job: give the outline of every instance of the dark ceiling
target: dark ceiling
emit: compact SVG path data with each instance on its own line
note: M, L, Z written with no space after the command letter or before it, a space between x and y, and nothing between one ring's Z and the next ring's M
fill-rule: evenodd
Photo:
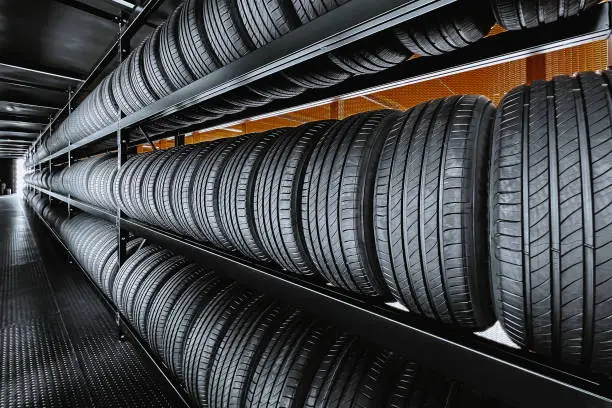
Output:
M135 15L146 0L0 0L0 157L20 157L31 142L38 137L39 133L49 122L49 118L68 101L68 89L76 89L115 40L118 33L117 17L123 13L126 17ZM139 43L159 24L164 21L180 0L166 0L134 37L133 44ZM113 62L106 72L113 68Z

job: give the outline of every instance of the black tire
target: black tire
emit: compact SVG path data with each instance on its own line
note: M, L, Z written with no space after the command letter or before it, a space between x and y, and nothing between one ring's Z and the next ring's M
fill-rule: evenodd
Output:
M236 5L238 12L244 27L251 41L257 49L288 33L301 25L298 15L290 2L282 0L261 0L257 1L241 0L237 0Z
M129 275L125 280L125 284L117 305L124 315L131 321L133 326L137 327L135 308L136 296L142 284L151 273L161 264L174 255L172 252L166 249L163 249L142 260L136 268L132 269Z
M119 78L119 84L121 85L123 94L130 108L131 113L139 110L146 105L138 96L137 85L133 81L133 72L135 71L138 64L138 56L142 48L142 45L140 45L130 53L126 60L126 64L120 73Z
M235 60L246 55L255 48L246 31L241 20L234 0L204 0L204 5L203 9L204 17L204 28L214 54L222 65L226 65Z
M327 56L333 63L343 70L353 75L360 75L376 73L394 66L403 62L411 55L394 36L388 31L372 36L329 53Z
M127 71L128 61L124 60L113 72L111 76L113 96L118 107L124 114L128 115L133 112L132 108L128 101L123 89L122 90L121 78L123 75L127 75ZM77 114L77 111L75 110L72 115ZM85 129L84 133L85 135L87 131Z
M241 315L235 317L220 344L211 368L208 391L208 403L214 407L239 407L248 406L245 404L249 384L257 363L265 347L282 322L287 317L290 307L276 303L272 303L266 297L262 296L245 307Z
M376 167L385 136L399 115L397 111L376 111L355 115L331 126L319 140L308 162L302 193L302 222L308 252L318 271L331 283L344 289L365 295L385 295L387 291L377 260L373 221L374 179Z
M176 209L180 207L180 203L174 203L172 200L175 190L180 191L180 184L177 175L178 169L180 169L183 162L189 157L196 147L193 145L185 145L173 149L167 153L168 158L165 162L155 187L157 191L155 195L154 205L151 209L156 219L160 220L160 225L179 234L184 234L179 221L175 215Z
M298 85L289 80L283 73L279 73L266 78L262 80L257 81L246 86L250 90L262 96L272 100L279 99L285 99L294 97L306 91L306 88Z
M263 246L255 225L255 214L254 210L255 188L259 168L266 152L275 139L283 136L290 129L286 128L279 128L271 131L249 135L244 143L237 147L228 159L221 175L220 189L218 195L220 220L222 229L235 248L246 256L260 261L267 262L271 260Z
M179 29L180 47L187 63L196 78L200 78L215 70L221 65L214 53L205 32L204 23L204 15L203 6L204 0L188 0L183 8L180 17Z
M322 56L283 71L283 75L289 80L298 86L306 89L317 88L323 88L332 86L342 82L350 77L350 73L339 68L326 56Z
M533 28L541 25L550 23L576 15L597 4L598 0L571 1L557 0L542 0L537 2L526 0L490 0L495 18L500 25L509 30L520 30L528 28Z
M144 178L141 183L139 189L140 187L142 198L142 204L144 207L146 219L150 224L165 227L165 220L156 206L157 197L161 192L161 180L164 175L165 167L166 162L173 157L174 149L168 151L164 151L157 156L152 162L149 168L145 172Z
M298 17L303 25L319 17L349 1L350 0L291 0Z
M130 74L131 76L131 83L136 96L140 103L141 108L154 102L159 98L153 89L146 76L144 63L145 65L144 52L146 43L143 43L138 46L134 52L135 56L134 55L133 63Z
M149 245L139 249L129 258L123 263L115 275L112 283L112 287L109 287L112 299L117 307L119 307L123 296L123 292L126 286L126 282L131 275L133 270L137 269L142 262L155 253L161 251L161 247L153 245Z
M144 70L146 78L157 98L163 98L178 89L173 84L163 66L163 65L160 53L161 52L160 45L162 29L166 25L165 21L162 25L158 26L145 43L143 59Z
M169 205L165 207L171 219L176 221L177 232L182 235L196 237L195 232L195 223L191 214L188 210L189 206L187 200L190 194L194 194L191 190L192 186L192 181L197 173L197 169L208 153L218 142L195 144L193 149L184 157L176 171L173 182L170 187L170 193Z
M177 301L186 289L203 274L212 274L212 272L204 270L201 266L194 264L187 264L175 273L165 282L153 299L151 305L151 310L148 315L147 330L148 340L152 350L156 351L160 357L164 357L163 342L163 335L169 316Z
M300 275L316 275L316 268L309 256L304 238L301 213L302 205L302 191L306 167L315 145L324 132L332 125L333 121L321 121L309 123L293 129L275 140L266 153L256 179L255 194L253 204L256 229L262 245L268 255L284 269Z
M384 406L388 395L390 381L399 370L399 360L391 352L381 351L360 341L356 337L346 334L338 336L323 358L313 379L304 406L305 408L326 407L334 408L349 407L362 407L375 408Z
M163 340L164 360L181 384L185 384L185 379L183 373L183 355L188 334L195 320L200 313L214 298L216 294L224 289L231 282L221 278L214 273L203 275L185 290L177 300L168 317L168 323L164 326Z
M101 289L112 299L113 297L113 289L116 276L119 270L118 259L118 255L117 251L114 251L111 256L103 267L100 275ZM136 251L139 248L143 241L142 239L138 238L129 241L126 246L126 257L129 259Z
M496 314L512 340L519 345L558 361L580 365L587 371L609 371L612 367L612 320L610 314L612 303L612 270L609 265L612 257L612 207L610 203L612 180L612 161L611 72L584 72L573 77L559 76L548 82L536 81L529 86L514 88L501 102L497 113L494 132L490 176L489 212L491 279Z
M147 274L135 294L135 299L132 320L136 329L137 329L144 339L148 339L151 337L148 331L148 315L151 311L151 307L155 297L164 285L171 277L175 273L187 264L188 260L181 256L173 256L160 263Z
M208 407L208 387L211 369L220 344L234 319L250 304L259 296L234 282L218 292L215 297L197 316L188 334L183 356L183 371L187 390L202 407Z
M412 311L445 323L475 329L484 329L494 322L488 282L486 203L489 142L495 110L489 100L480 96L467 95L444 98L421 104L403 114L396 122L387 136L377 169L374 208L378 256L382 272L393 296Z
M202 163L194 163L191 172L187 176L183 185L183 209L187 219L186 226L193 237L202 241L210 243L215 246L228 250L235 250L222 225L220 210L220 193L222 174L224 169L233 153L247 138L243 137L220 139L203 157Z
M219 100L226 102L237 107L241 109L253 107L257 107L262 106L272 101L272 99L268 97L262 95L253 91L247 87L242 87L231 91L219 97Z
M181 3L174 11L162 28L160 35L160 55L163 68L172 84L175 89L179 89L193 82L196 78L194 74L187 65L185 58L179 45L179 18L185 3Z
M469 0L465 1L459 1L450 5L410 20L393 28L394 33L402 44L413 53L423 56L440 55L471 45L482 38L489 32L495 21L489 7L478 0Z
M268 342L253 372L247 393L246 406L253 407L303 407L312 380L334 337L332 327L318 325L310 318L305 316L299 311L294 311L281 325Z

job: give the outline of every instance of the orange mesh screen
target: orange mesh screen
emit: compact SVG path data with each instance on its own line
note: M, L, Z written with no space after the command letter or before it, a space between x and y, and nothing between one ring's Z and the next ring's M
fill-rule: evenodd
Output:
M577 72L593 70L601 70L607 68L608 63L607 58L608 47L607 40L600 40L574 47L552 52L546 54L546 79L550 80L557 75L570 75Z

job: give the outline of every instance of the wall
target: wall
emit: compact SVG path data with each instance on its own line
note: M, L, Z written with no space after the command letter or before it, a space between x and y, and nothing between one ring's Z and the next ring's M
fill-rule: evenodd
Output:
M4 182L8 185L6 186L14 189L16 182L14 171L15 167L13 159L0 159L0 183Z

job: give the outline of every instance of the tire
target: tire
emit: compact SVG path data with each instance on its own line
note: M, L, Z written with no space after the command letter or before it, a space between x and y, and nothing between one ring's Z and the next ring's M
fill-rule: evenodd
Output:
M301 275L316 275L316 268L308 253L305 241L301 216L303 183L307 164L317 142L322 135L334 122L330 121L321 121L306 124L290 130L272 143L264 157L256 179L254 202L254 217L257 234L266 253L285 270Z
M196 318L199 314L214 298L216 294L230 284L230 282L219 277L214 272L212 273L203 275L185 290L177 300L168 317L168 323L164 326L163 340L164 360L181 384L185 385L185 379L183 373L183 355L188 334Z
M164 68L160 53L161 51L161 45L160 45L162 29L166 23L161 24L163 25L158 26L147 40L144 46L144 50L143 61L145 76L157 98L163 98L178 89L173 84Z
M152 162L149 168L145 172L144 178L140 185L140 189L142 197L142 204L144 207L147 222L153 225L165 227L165 219L157 208L156 204L157 196L161 194L161 179L164 175L165 165L168 160L172 158L175 149L161 152Z
M319 17L349 1L350 0L290 0L302 24L305 24Z
M206 32L206 36L209 40L214 54L222 65L226 65L246 55L256 48L250 39L245 29L241 20L234 0L203 0L204 26Z
M249 385L256 365L264 348L289 312L289 307L276 303L272 303L265 296L260 296L252 303L244 307L243 313L234 319L221 342L212 364L208 389L208 402L211 407L240 407L247 406L245 403Z
M194 164L183 185L183 209L187 219L186 226L193 237L201 241L207 242L217 247L227 250L236 250L223 227L220 211L220 193L223 170L236 149L247 140L246 136L219 140L204 156L202 162Z
M170 197L169 204L166 208L172 220L177 220L176 224L179 234L192 237L197 238L195 224L193 220L193 216L189 210L190 206L188 200L189 196L193 194L192 187L193 189L192 181L197 173L198 168L210 150L220 142L214 140L213 142L197 144L184 158L180 163L170 188Z
M161 247L154 245L150 245L139 249L129 258L123 263L115 275L110 292L115 305L119 308L121 301L126 286L126 282L136 268L149 257L155 253L161 251Z
M127 60L123 60L119 66L111 73L112 89L112 93L114 97L119 109L123 114L127 115L132 112L131 107L128 102L126 97L123 92L122 87L120 80L122 73L127 67ZM76 109L73 115L77 113Z
M162 66L172 84L175 89L179 89L193 82L196 78L193 72L189 68L179 45L179 18L185 3L181 3L174 11L164 25L160 34L160 53Z
M167 249L162 249L142 260L135 269L132 270L125 280L125 284L117 305L123 313L131 322L133 326L137 327L135 308L136 296L146 278L161 264L175 255Z
M154 174L155 168L157 163L163 160L166 155L165 151L157 150L148 155L148 156L135 170L131 179L130 192L132 195L132 203L134 203L134 210L138 216L137 218L145 222L155 225L155 221L150 214L148 210L149 205L147 201L147 187L150 176L157 176Z
M259 107L264 105L272 101L272 99L268 97L262 96L261 94L254 92L247 87L242 87L231 91L219 97L220 100L241 109L253 107Z
M301 94L306 91L306 88L293 83L283 74L279 73L245 86L255 93L256 93L271 100L291 98Z
M284 136L289 128L281 128L270 131L248 135L244 142L233 151L224 168L221 177L218 199L219 204L220 226L234 247L246 256L266 263L271 260L263 246L255 225L254 203L255 199L255 185L260 165L269 147L276 139Z
M118 253L115 251L104 266L100 278L102 290L106 293L109 298L114 298L113 291L114 284L116 276L119 270L118 259ZM143 240L139 238L128 241L126 248L126 258L129 260L142 244Z
M137 205L134 200L134 191L132 186L134 186L134 176L142 164L146 164L149 156L155 152L150 153L140 154L131 157L126 162L119 170L116 185L119 189L119 192L115 196L120 198L121 209L131 217L138 219L142 219L137 209Z
M411 55L393 35L388 31L384 32L353 44L346 46L327 54L329 59L342 70L352 75L360 75L376 73L392 67L403 62Z
M322 56L283 71L283 75L297 86L307 89L316 88L326 88L338 84L347 79L351 76L348 72L341 69L331 62L327 56Z
M209 274L213 272L204 270L201 266L194 264L187 264L173 274L163 285L154 297L151 303L150 313L148 314L147 329L148 341L152 350L156 351L159 357L164 357L163 342L163 335L169 316L177 301L186 289L204 274Z
M125 65L119 75L119 82L125 99L129 107L130 113L136 112L146 105L137 97L136 84L133 83L132 79L134 70L137 65L137 59L141 49L141 45L130 53L125 62Z
M253 407L303 407L309 387L317 369L331 344L333 330L331 327L318 325L311 319L304 316L302 312L296 311L287 318L273 335L266 346L254 370L247 393L246 406Z
M205 32L204 23L204 15L203 6L204 0L188 0L183 8L180 16L179 29L180 47L187 63L196 78L201 78L217 69L221 65L214 53Z
M257 1L241 0L237 0L236 5L237 10L247 34L255 48L259 48L283 36L301 25L299 18L291 3L287 1L279 0L261 0Z
M399 360L391 352L379 350L361 342L355 337L342 333L335 341L325 354L312 381L311 386L306 398L305 408L326 407L334 408L349 407L369 407L374 408L384 406L388 393L389 384L394 374L399 371Z
M242 313L246 306L252 303L259 296L234 282L218 292L215 297L197 316L188 334L183 356L183 370L187 390L202 407L208 407L208 398L209 382L212 364L217 354L221 342L234 319Z
M457 50L468 46L476 42L488 34L495 21L490 9L480 2L472 0L458 2L410 20L393 28L395 34L403 46L415 54L426 56L439 55Z
M373 212L372 205L374 198L374 178L377 164L385 135L399 115L397 111L375 111L356 115L332 125L319 140L308 162L302 193L302 223L308 252L318 271L332 284L343 289L365 295L375 296L388 294L378 263L374 239Z
M171 276L187 264L188 260L181 256L172 256L159 264L147 274L135 294L135 298L133 312L133 321L135 326L144 339L149 339L150 335L148 331L148 317L154 298Z
M159 98L154 91L146 77L144 62L145 64L144 55L145 44L144 42L138 46L134 52L134 58L130 73L131 77L131 83L141 108L154 102Z
M486 204L489 143L495 109L489 100L481 96L468 95L444 98L421 104L403 114L395 123L386 138L379 161L376 177L374 210L376 235L376 246L382 272L392 295L410 310L441 322L472 329L485 329L494 322L488 282Z
M612 321L609 317L612 304L612 270L609 266L612 255L612 207L610 203L610 187L612 183L612 140L610 136L612 127L611 72L584 72L573 77L559 76L548 82L536 81L529 86L518 87L507 94L500 104L495 121L490 177L489 212L491 279L496 314L514 343L555 360L582 366L585 371L611 372L612 366Z
M175 216L176 209L180 207L180 202L176 203L172 201L175 189L180 191L180 183L177 176L178 169L181 168L183 161L190 156L195 149L195 145L187 145L177 147L166 153L168 157L161 171L155 187L158 192L155 196L154 205L152 209L156 219L160 220L160 225L178 234L184 234L180 226L179 220Z
M552 0L544 0L536 2L525 0L491 0L491 4L496 21L503 27L509 30L519 30L536 27L541 25L550 23L576 15L597 4L597 0L572 1Z

